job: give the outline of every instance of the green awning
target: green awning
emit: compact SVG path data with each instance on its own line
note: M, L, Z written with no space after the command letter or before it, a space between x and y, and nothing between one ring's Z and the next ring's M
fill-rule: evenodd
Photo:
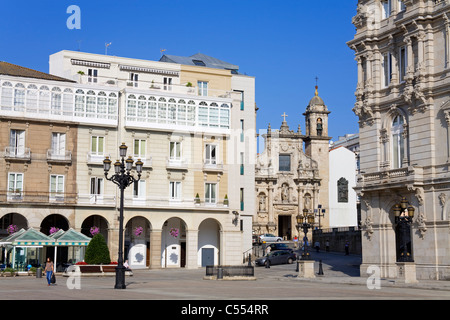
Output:
M0 241L0 245L5 244L15 246L48 246L54 245L54 240L48 236L32 228L26 230L22 228L22 229L1 240Z
M72 228L66 231L60 230L52 235L48 236L32 228L26 230L22 228L18 231L1 240L0 241L0 245L19 246L87 246L91 239L83 234L72 229Z
M55 245L62 246L86 246L90 243L91 238L81 233L74 230L74 229L70 228L70 229L66 231L60 230L50 236L54 239L55 243Z

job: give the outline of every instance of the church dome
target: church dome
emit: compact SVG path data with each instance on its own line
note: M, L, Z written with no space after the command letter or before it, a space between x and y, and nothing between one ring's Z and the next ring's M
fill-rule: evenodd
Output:
M324 102L322 98L318 96L318 88L316 85L315 95L310 101L308 107L317 106L325 106Z

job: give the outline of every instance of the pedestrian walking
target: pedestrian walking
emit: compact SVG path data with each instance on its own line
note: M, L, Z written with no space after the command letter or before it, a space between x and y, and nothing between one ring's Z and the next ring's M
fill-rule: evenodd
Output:
M318 241L316 241L314 245L316 249L316 252L319 252L320 248L320 242Z
M328 239L327 239L325 244L326 248L326 252L329 252L330 248L330 243Z
M54 271L54 267L53 263L50 258L47 258L47 260L44 271L46 272L46 276L48 284L49 287L51 284L52 276Z
M348 239L345 243L345 255L349 255L349 242Z

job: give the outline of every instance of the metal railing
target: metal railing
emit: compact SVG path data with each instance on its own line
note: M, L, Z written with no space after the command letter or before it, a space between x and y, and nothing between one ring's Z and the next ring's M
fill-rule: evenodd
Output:
M206 266L206 276L216 276L220 269L223 273L223 276L228 277L253 277L254 275L254 267L245 265L246 266L229 266L216 265L212 266Z
M17 159L30 160L31 158L31 149L28 147L16 147L8 146L6 147L5 148L4 157L6 158L13 159Z

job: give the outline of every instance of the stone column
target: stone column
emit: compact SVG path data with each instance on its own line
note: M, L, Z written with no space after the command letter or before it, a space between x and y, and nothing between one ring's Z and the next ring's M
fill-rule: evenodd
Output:
M150 268L153 269L160 269L161 267L161 244L162 230L160 229L153 229L150 234Z
M357 84L357 88L363 88L364 86L364 79L362 63L362 57L356 57L355 59L357 62L358 77Z
M194 269L199 267L198 260L198 230L186 230L186 268L189 269Z

